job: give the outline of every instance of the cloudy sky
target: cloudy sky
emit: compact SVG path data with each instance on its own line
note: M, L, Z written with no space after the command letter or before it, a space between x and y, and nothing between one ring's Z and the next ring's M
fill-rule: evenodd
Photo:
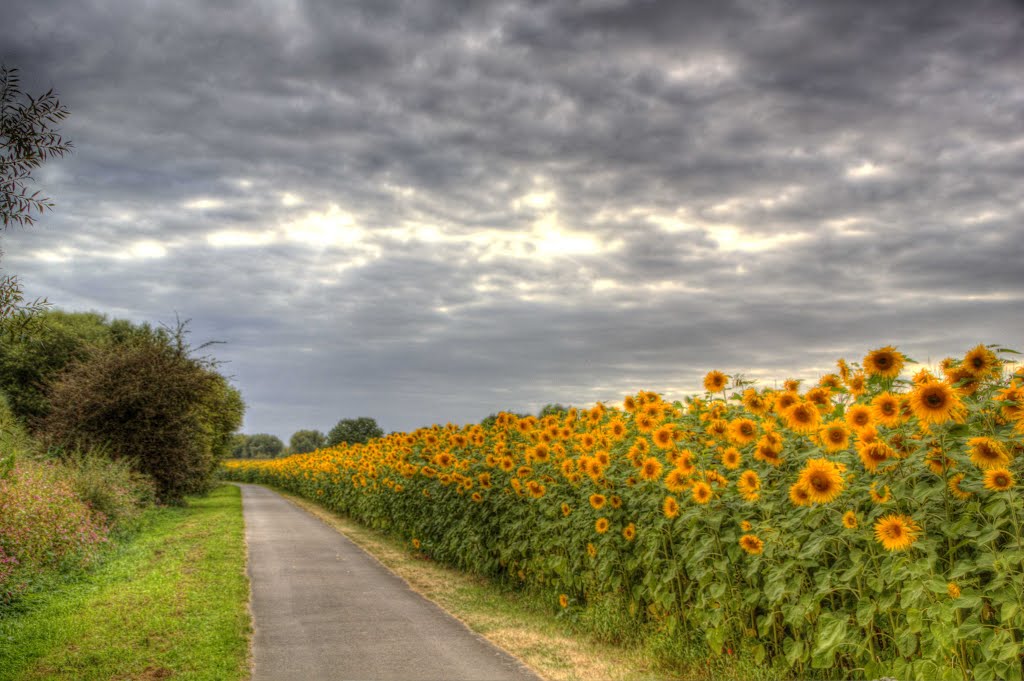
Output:
M649 388L678 399L696 390L708 369L743 373L768 385L788 376L818 376L840 356L858 360L870 349L891 343L922 362L962 353L982 341L1024 349L1024 7L1013 2L864 2L571 0L495 2L442 0L84 1L6 0L0 60L21 69L24 90L38 94L53 86L72 113L62 129L76 151L37 172L37 186L57 204L35 227L5 232L3 268L61 308L156 322L191 317L194 341L224 340L216 350L249 405L244 430L288 436L298 428L329 429L340 417L374 416L385 430L477 420L498 409L535 410L548 401L583 405Z

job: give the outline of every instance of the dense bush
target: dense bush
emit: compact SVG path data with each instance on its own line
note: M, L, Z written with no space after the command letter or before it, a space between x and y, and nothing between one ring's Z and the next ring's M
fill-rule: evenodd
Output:
M220 459L228 455L233 431L240 425L244 407L239 394L208 363L191 357L179 334L175 343L158 334L143 334L127 341L93 347L86 359L73 363L49 388L50 411L41 422L40 432L47 443L73 449L105 448L113 458L129 460L140 471L152 477L162 502L179 502L186 494L206 492Z

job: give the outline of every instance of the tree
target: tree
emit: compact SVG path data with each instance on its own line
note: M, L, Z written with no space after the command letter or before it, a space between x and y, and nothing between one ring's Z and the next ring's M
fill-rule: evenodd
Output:
M570 408L556 403L549 403L542 408L539 413L538 418L543 418L550 415L562 416L568 412Z
M70 113L58 100L52 89L37 98L25 94L27 101L23 102L18 69L0 65L0 141L4 150L0 154L0 222L5 228L12 224L29 225L34 223L33 211L40 213L54 206L48 199L40 196L38 191L28 195L27 183L32 181L31 172L49 158L56 156L61 157L71 150L72 144L63 140L55 126Z
M49 411L49 400L46 394L46 385L72 362L83 360L88 356L90 346L114 341L113 326L101 315L94 313L68 313L56 310L42 312L28 324L16 327L9 326L0 331L0 389L7 393L11 409L21 422L30 428Z
M284 444L281 439L276 436L271 434L260 433L248 436L248 442L246 448L247 454L247 458L275 458L281 455L284 450Z
M54 206L48 199L40 196L38 191L29 194L26 184L32 180L31 172L49 158L55 156L62 157L71 150L73 144L64 141L58 133L55 124L67 117L69 111L58 101L52 89L37 99L27 94L23 103L18 70L0 64L0 195L0 229L7 229L11 224L30 225L34 223L33 211L40 213ZM5 275L0 278L0 324L25 324L48 304L44 298L25 303L23 291L17 276Z
M298 454L312 452L324 446L326 440L326 436L318 430L299 430L292 435L289 442L289 450L291 454Z
M354 419L341 419L331 430L327 436L327 447L345 443L365 443L374 438L381 438L385 434L372 417L359 417Z

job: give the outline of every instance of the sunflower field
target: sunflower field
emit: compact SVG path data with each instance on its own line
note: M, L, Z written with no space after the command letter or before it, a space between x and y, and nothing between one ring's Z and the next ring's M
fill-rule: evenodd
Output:
M1018 486L1024 449L1024 369L1014 371L1005 348L980 345L959 359L944 359L935 375L924 368L906 379L904 369L914 362L890 345L869 352L860 363L843 361L811 387L789 379L778 389L763 389L715 370L705 375L704 395L670 403L652 391L626 396L620 408L604 405L538 418L500 414L492 425L437 426L276 460L226 462L227 478L276 485L403 538L413 549L461 569L523 585L549 597L553 609L569 613L612 598L653 630L705 643L712 656L731 652L794 677L838 676L949 679L1021 679L1024 630L1024 505Z

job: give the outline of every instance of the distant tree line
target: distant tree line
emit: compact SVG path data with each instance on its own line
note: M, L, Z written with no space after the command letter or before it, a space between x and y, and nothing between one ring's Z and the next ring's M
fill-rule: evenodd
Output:
M236 435L233 440L231 454L232 458L275 458L280 456L312 452L318 449L346 443L365 443L373 439L383 437L384 433L375 420L369 417L342 418L326 435L319 430L311 429L298 430L291 437L286 448L283 441L275 435L262 433L249 435L243 434Z

